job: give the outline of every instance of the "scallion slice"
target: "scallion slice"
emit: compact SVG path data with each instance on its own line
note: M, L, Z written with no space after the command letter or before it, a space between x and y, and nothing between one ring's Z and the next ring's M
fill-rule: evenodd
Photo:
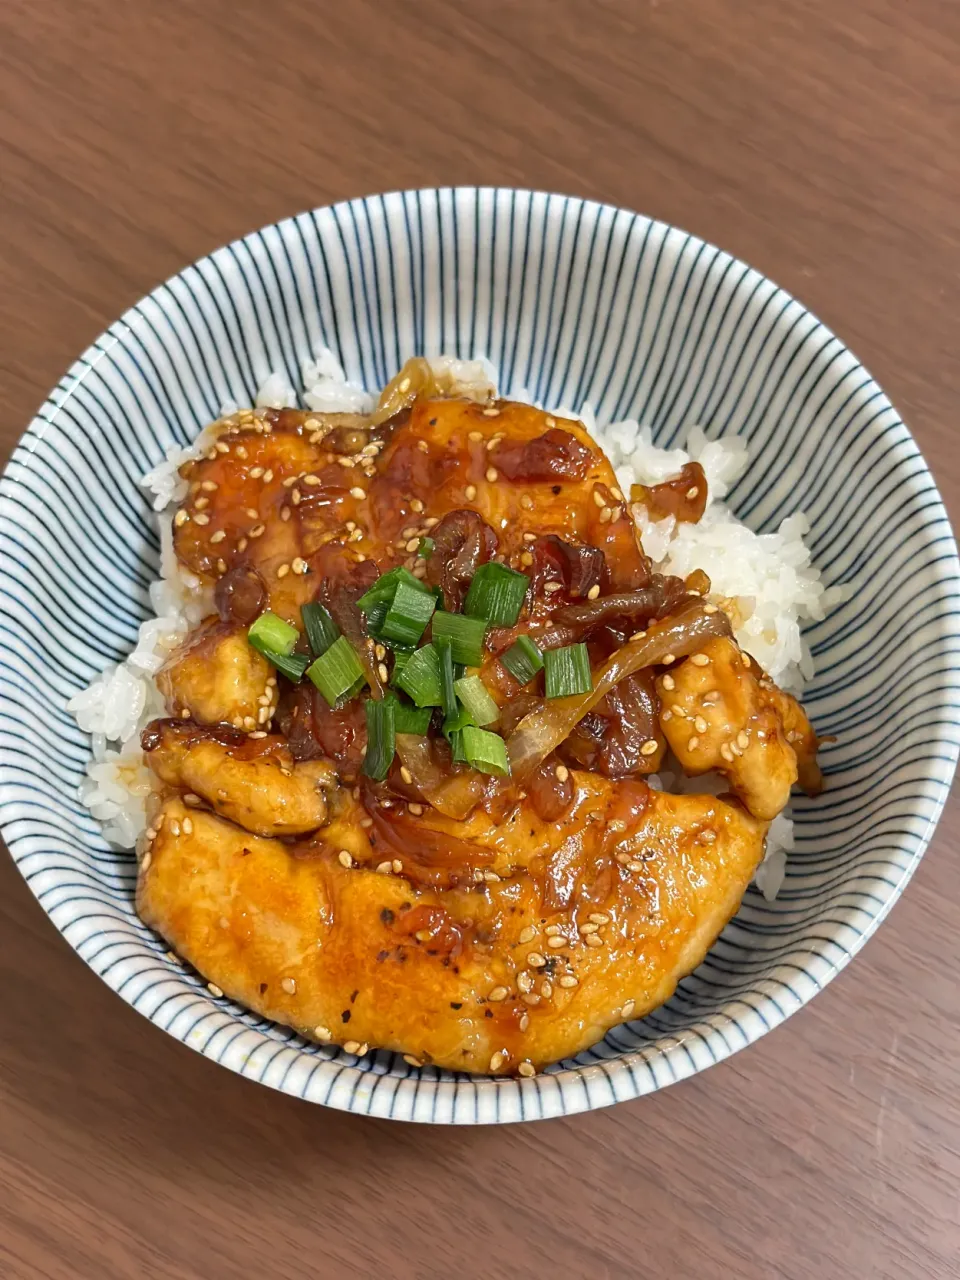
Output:
M504 739L498 735L481 728L467 726L462 731L461 742L466 761L474 768L484 773L506 776L511 773Z
M407 734L421 736L427 736L432 716L432 708L428 706L417 708L398 700L395 709L395 733L400 734Z
M299 683L312 660L309 656L296 653L285 655L265 651L264 655L273 666L293 683Z
M463 745L463 730L451 730L447 735L451 751L452 760L456 763L467 763L467 759Z
M407 660L395 682L397 686L407 693L418 707L431 706L440 706L442 697L439 654L433 644L428 644L415 651Z
M521 635L500 657L501 663L521 685L527 684L544 667L543 653L529 636Z
M429 558L435 547L435 543L434 539L428 536L423 536L420 541L417 554L423 559Z
M593 689L593 683L587 646L583 642L560 648L548 650L544 653L545 691L548 699L588 693Z
M452 744L454 740L465 727L476 724L474 720L465 706L461 705L457 709L456 713L445 718L442 726L443 734Z
M395 715L398 701L391 695L378 700L370 698L365 705L367 732L367 744L362 769L365 775L377 781L382 781L387 775L395 754Z
M457 679L454 686L456 694L476 725L483 726L496 722L500 714L499 708L478 674Z
M318 603L309 603L301 606L301 615L308 641L314 657L318 657L325 653L340 635L340 631L326 607Z
M412 645L418 642L436 607L436 597L418 586L413 587L404 581L399 581L388 611L380 627L381 638L398 643Z
M299 637L298 629L271 612L266 611L257 617L248 630L247 637L250 644L264 655L268 652L281 655L291 654Z
M444 638L450 639L453 660L468 666L480 666L483 660L483 641L487 622L479 618L439 611L434 614L432 624L432 632L434 641Z
M439 659L441 698L441 704L445 717L455 716L458 706L455 685L454 663L452 653L451 641L446 637L435 638L434 643Z
M326 699L331 708L336 708L344 697L358 690L365 675L356 654L347 639L341 636L319 657L308 667L306 674Z
M529 579L526 575L497 562L492 561L479 567L471 582L464 605L464 612L467 616L482 618L492 625L513 626L518 619L529 584Z
M393 600L399 583L403 582L417 590L424 591L425 589L412 573L402 567L397 567L380 577L363 596L358 599L357 604L363 613L368 613L373 606L382 603L390 604Z

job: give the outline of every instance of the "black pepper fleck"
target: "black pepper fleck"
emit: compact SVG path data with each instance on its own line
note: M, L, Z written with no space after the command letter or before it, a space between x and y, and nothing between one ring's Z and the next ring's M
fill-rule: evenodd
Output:
M341 1018L343 1023L345 1024L349 1022L351 1017L351 1012L349 1009L342 1011Z
M383 908L380 914L380 918L382 922L388 925L393 924L395 917L393 911L388 908Z
M455 1010L458 1010L462 1008L462 1002L450 1002L450 1007Z

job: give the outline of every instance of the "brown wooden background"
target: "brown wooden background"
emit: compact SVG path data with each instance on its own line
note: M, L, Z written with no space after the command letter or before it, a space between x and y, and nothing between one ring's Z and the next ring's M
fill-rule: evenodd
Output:
M107 323L160 280L218 244L293 211L347 196L419 185L494 182L585 194L663 217L735 252L797 294L852 346L892 395L932 463L954 514L960 512L958 288L960 284L960 4L955 0L199 0L5 0L0 9L0 445L5 454L52 383ZM164 1036L107 991L64 945L5 858L0 862L0 1276L60 1280L382 1277L399 1280L520 1277L835 1278L960 1276L960 928L954 803L904 900L855 964L788 1025L727 1063L658 1096L570 1120L502 1130L432 1130L358 1119L306 1106L235 1077Z

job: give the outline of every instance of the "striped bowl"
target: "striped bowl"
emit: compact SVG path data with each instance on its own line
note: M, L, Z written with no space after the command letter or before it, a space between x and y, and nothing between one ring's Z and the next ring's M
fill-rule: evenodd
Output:
M914 442L879 387L836 338L797 302L748 266L676 229L612 207L521 191L461 189L383 195L306 213L220 249L159 287L106 330L57 385L22 439L0 484L0 816L10 851L38 900L79 955L122 997L168 1033L240 1074L311 1101L382 1117L450 1123L506 1122L572 1113L647 1093L714 1063L762 1035L810 999L862 946L899 896L929 841L953 775L958 747L956 548L936 487ZM134 857L110 850L76 796L91 746L63 706L94 674L132 649L158 563L158 536L138 481L172 443L187 443L227 400L248 404L269 371L280 370L298 387L300 364L321 342L337 352L351 379L378 389L412 353L486 354L499 366L504 394L526 387L544 405L594 406L601 422L630 417L652 425L658 443L669 446L695 421L712 437L739 432L750 444L752 464L729 501L754 529L770 529L798 509L810 518L809 546L827 584L849 584L848 600L807 634L818 668L806 701L820 734L837 736L823 754L829 790L819 800L795 800L797 844L780 898L768 905L753 889L703 964L654 1015L613 1030L590 1050L529 1080L487 1079L409 1066L389 1051L355 1056L311 1044L208 992L199 978L165 959L166 948L134 915Z

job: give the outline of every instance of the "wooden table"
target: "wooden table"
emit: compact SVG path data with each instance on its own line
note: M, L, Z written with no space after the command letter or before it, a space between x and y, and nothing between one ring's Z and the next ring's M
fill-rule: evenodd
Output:
M7 0L0 10L0 342L4 453L72 358L118 314L161 279L218 244L296 210L364 192L433 184L496 183L587 194L670 220L740 255L793 291L849 343L892 395L932 462L949 504L960 510L957 288L960 272L960 5L954 0L414 0L193 0ZM464 1277L879 1278L960 1276L960 963L954 803L904 899L855 965L786 1026L721 1066L654 1097L575 1119L501 1130L432 1130L360 1119L307 1106L236 1078L161 1034L107 991L62 942L6 859L0 862L0 1268L4 1280L319 1276L435 1280Z

